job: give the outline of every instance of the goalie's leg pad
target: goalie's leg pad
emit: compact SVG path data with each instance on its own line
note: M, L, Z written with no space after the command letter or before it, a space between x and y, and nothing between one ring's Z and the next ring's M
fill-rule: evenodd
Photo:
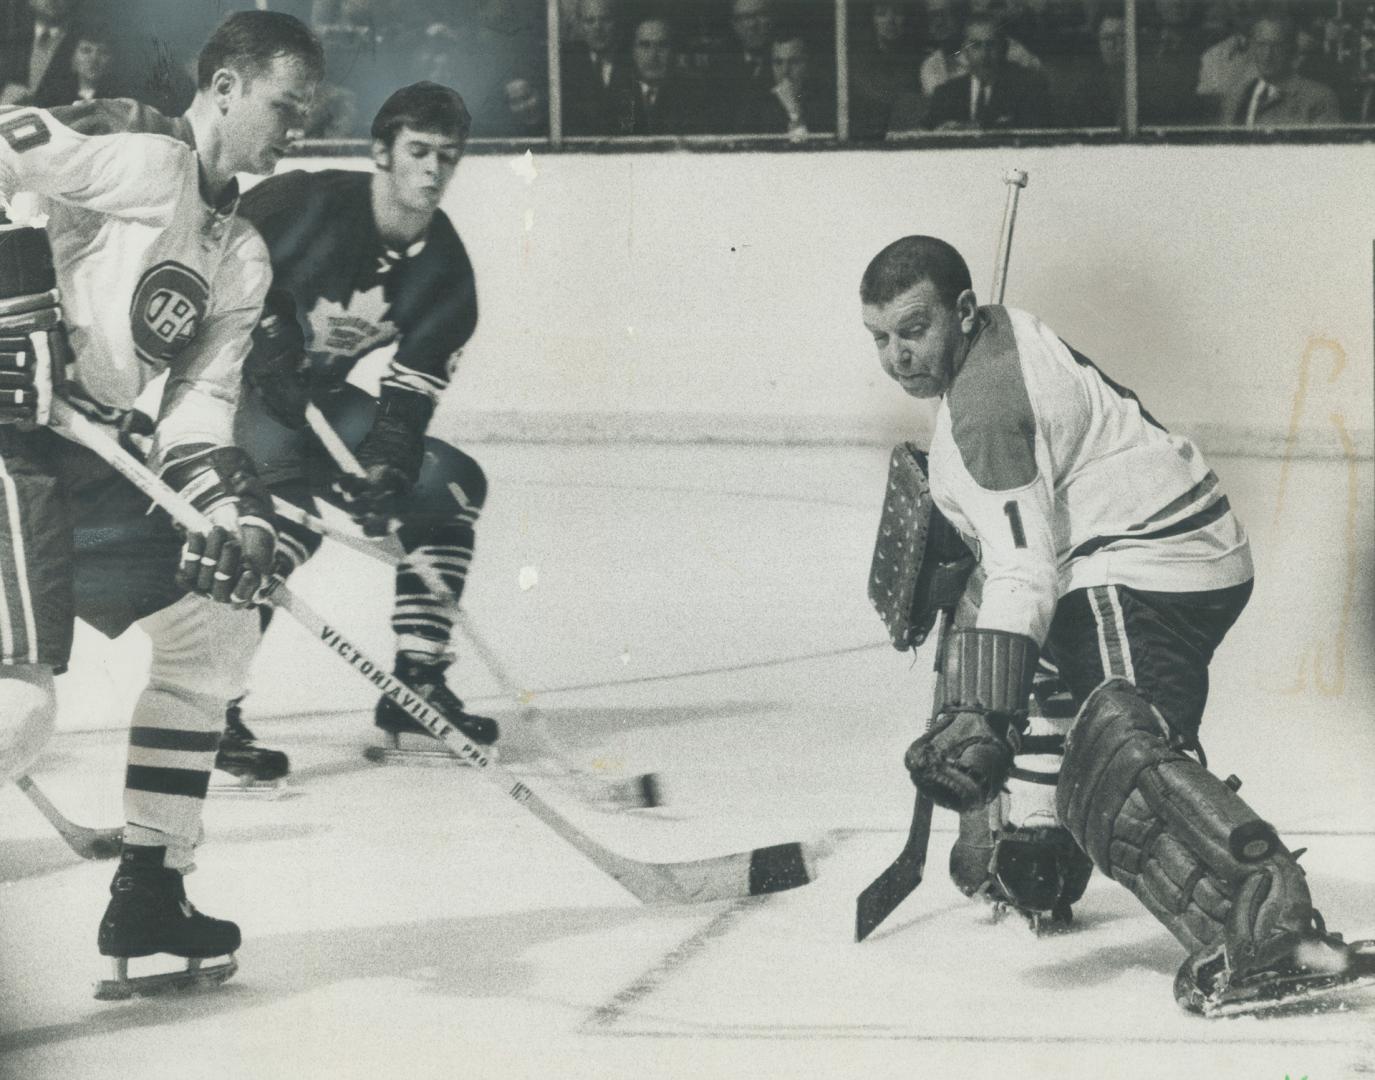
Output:
M1132 891L1166 928L1192 953L1225 941L1236 960L1292 945L1293 935L1306 933L1312 922L1312 904L1302 870L1284 848L1258 861L1244 862L1231 853L1235 832L1254 828L1259 819L1234 791L1192 759L1169 747L1165 722L1128 680L1110 679L1089 694L1068 737L1057 795L1058 816L1097 867Z

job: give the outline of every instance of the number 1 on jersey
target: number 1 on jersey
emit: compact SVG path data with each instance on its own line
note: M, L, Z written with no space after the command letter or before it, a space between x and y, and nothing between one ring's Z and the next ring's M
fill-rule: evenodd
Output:
M1017 500L1009 500L1004 505L1003 510L1008 517L1015 548L1024 549L1028 546Z

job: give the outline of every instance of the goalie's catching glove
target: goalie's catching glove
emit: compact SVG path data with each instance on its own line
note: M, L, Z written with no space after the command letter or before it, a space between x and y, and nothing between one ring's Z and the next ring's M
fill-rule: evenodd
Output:
M994 799L1006 783L1027 722L1028 702L1038 649L1030 637L996 630L955 630L947 644L943 660L944 702L930 728L908 748L904 761L916 787L935 804L962 812L986 805Z
M372 428L357 447L356 456L366 475L340 474L331 486L343 507L370 537L385 535L396 529L400 513L418 478L423 458L424 433L433 412L433 401L421 394L389 387L383 389Z

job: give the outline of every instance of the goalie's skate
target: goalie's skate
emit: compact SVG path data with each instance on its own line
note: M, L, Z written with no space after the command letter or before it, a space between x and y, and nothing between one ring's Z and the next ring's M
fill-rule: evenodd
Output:
M262 794L274 797L283 793L290 766L288 757L284 752L262 747L242 720L241 699L231 702L226 710L226 725L216 754L215 769L235 778L236 784L214 784L213 789L217 794L230 793Z
M1345 943L1339 934L1326 933L1318 917L1318 930L1297 943L1280 961L1242 972L1231 967L1227 947L1219 947L1203 957L1191 957L1181 968L1175 979L1175 999L1185 1010L1210 1018L1283 1011L1320 1011L1341 1006L1338 996L1375 985L1375 939Z
M237 924L199 914L186 897L181 872L163 866L164 848L126 845L110 888L112 898L99 925L98 951L113 961L113 978L97 981L94 996L101 1000L119 1000L218 984L233 976L238 967L233 955L241 940ZM182 958L187 964L178 970L130 977L129 959L151 957L160 954ZM203 961L225 956L224 961L206 966Z
M463 703L446 685L444 674L450 662L448 657L417 657L403 653L397 656L394 674L405 686L417 692L467 739L478 745L489 747L496 741L499 731L497 723L490 718L468 712ZM422 726L391 700L383 697L377 705L374 724L384 735L383 745L365 748L364 757L378 763L461 765L468 764L450 752Z

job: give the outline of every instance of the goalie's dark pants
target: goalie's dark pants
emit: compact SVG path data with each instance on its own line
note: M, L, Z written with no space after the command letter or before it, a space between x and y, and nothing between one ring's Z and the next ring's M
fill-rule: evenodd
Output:
M1195 748L1209 687L1208 667L1216 648L1250 599L1253 583L1249 581L1232 587L1198 592L1157 592L1112 585L1073 590L1059 600L1044 650L1056 664L1077 709L1094 689L1107 678L1120 677L1131 680L1164 717L1182 747Z
M426 436L419 479L399 511L401 526L396 536L407 556L398 566L392 627L406 647L442 653L452 635L453 602L462 594L474 546L474 526L486 499L487 477L474 459L446 442ZM339 470L309 429L292 430L275 421L267 412L257 392L247 390L235 420L235 441L252 457L265 483L279 496L310 511L316 498L339 505L329 488ZM315 402L349 449L355 449L371 429L378 405L374 397L359 388L346 383L316 394ZM277 522L284 544L296 544L304 558L318 549L321 538L303 527ZM413 570L422 561L445 583L451 599L439 602Z

